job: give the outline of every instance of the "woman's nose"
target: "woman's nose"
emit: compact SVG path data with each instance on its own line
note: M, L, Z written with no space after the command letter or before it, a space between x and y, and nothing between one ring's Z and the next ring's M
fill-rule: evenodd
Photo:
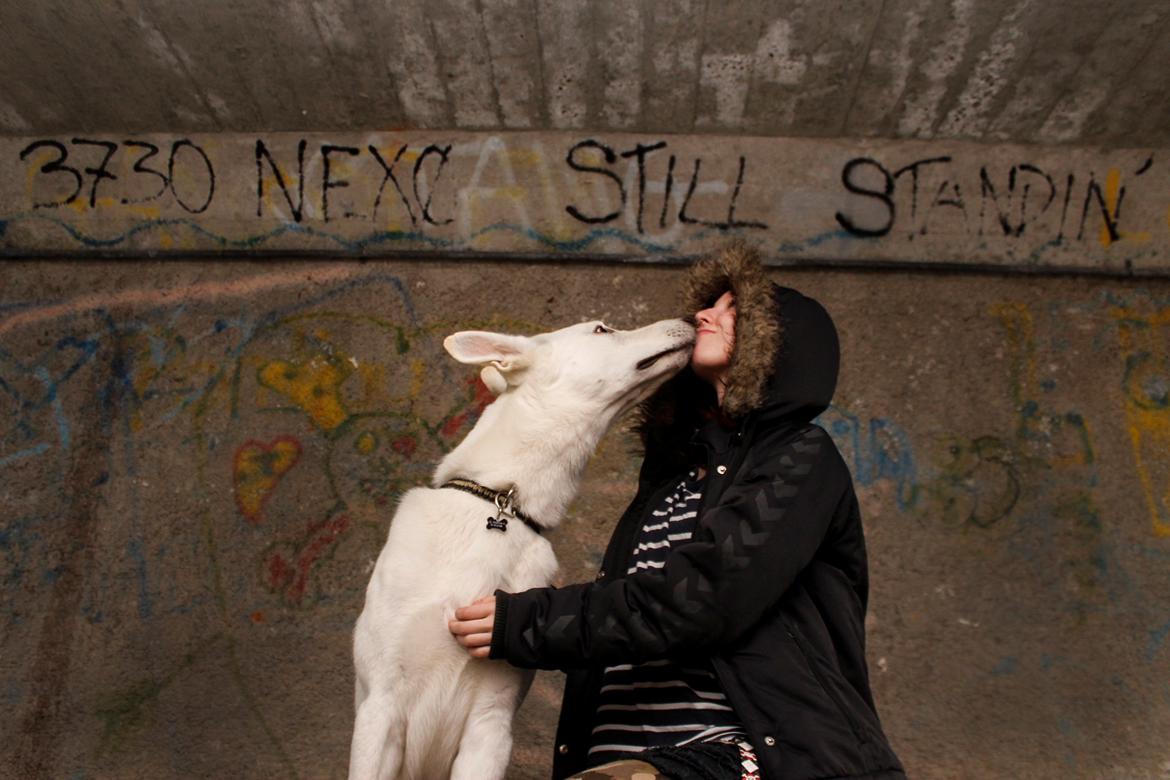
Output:
M697 312L696 313L693 318L698 324L709 324L711 321L711 309L705 309Z

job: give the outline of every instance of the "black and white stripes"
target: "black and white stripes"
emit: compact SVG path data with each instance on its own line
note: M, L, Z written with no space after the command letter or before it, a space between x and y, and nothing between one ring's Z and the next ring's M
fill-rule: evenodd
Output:
M679 745L731 735L743 735L742 726L729 706L709 665L679 664L667 658L634 665L624 664L607 667L603 675L589 756L593 765L619 759L622 755L658 746ZM671 548L690 540L697 522L697 509L701 499L701 482L695 472L691 472L650 516L641 531L626 574L663 568Z

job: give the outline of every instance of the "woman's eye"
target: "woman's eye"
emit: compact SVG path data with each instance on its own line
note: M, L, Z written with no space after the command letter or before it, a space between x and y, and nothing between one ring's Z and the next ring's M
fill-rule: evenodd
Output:
M597 325L594 330L593 333L597 334L612 333L612 329L608 328L603 325Z

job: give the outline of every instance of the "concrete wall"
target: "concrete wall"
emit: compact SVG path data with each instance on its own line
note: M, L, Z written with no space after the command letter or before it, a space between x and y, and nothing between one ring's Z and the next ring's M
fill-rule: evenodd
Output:
M417 132L107 137L25 137L0 140L0 254L175 256L240 253L252 255L495 257L668 260L709 250L733 232L753 239L772 263L870 267L953 267L1137 275L1170 273L1170 175L1161 148L1111 149L946 142L827 140L541 132L508 134Z
M441 353L442 336L467 326L533 332L596 316L625 327L671 314L679 269L661 264L447 261L310 262L8 262L0 271L0 771L4 777L342 777L351 722L349 635L397 493L426 479L433 462L468 430L486 399L470 372ZM871 550L870 662L875 694L889 735L914 778L1166 778L1170 766L1170 369L1170 281L775 268L774 278L819 297L835 316L843 339L843 370L836 404L821 418L854 469ZM568 582L591 575L611 526L632 492L636 462L628 435L619 430L604 441L570 516L554 536ZM559 695L558 675L543 675L523 707L512 778L545 777Z
M1170 572L1170 238L1162 150L542 132L501 135L443 132L0 139L0 252L12 258L40 255L56 262L6 262L0 276L0 597L1 764L15 776L341 776L352 715L349 633L397 494L426 480L433 463L467 431L489 397L439 346L446 333L475 326L531 333L598 316L625 327L672 314L678 263L737 234L760 244L776 278L819 296L839 320L845 361L837 404L821 418L854 468L873 552L870 662L889 734L916 777L1170 777L1170 757L1158 736L1170 722ZM617 430L603 445L571 517L554 537L569 581L591 577L609 530L632 491L637 461L628 434ZM542 675L522 713L514 777L544 776L559 699L559 677Z
M1159 0L820 0L525 0L396 0L392 3L278 0L257 4L207 0L193 6L149 0L65 4L12 0L0 5L1 134L159 132L190 133L379 128L550 129L836 137L846 136L1120 145L1170 144L1170 83L1163 65L1170 53L1167 6Z

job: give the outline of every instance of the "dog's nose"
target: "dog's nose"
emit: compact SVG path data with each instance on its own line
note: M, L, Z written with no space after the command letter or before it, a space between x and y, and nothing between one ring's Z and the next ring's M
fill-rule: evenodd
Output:
M682 321L688 324L693 327L697 327L697 321L696 317L692 314L680 318Z

